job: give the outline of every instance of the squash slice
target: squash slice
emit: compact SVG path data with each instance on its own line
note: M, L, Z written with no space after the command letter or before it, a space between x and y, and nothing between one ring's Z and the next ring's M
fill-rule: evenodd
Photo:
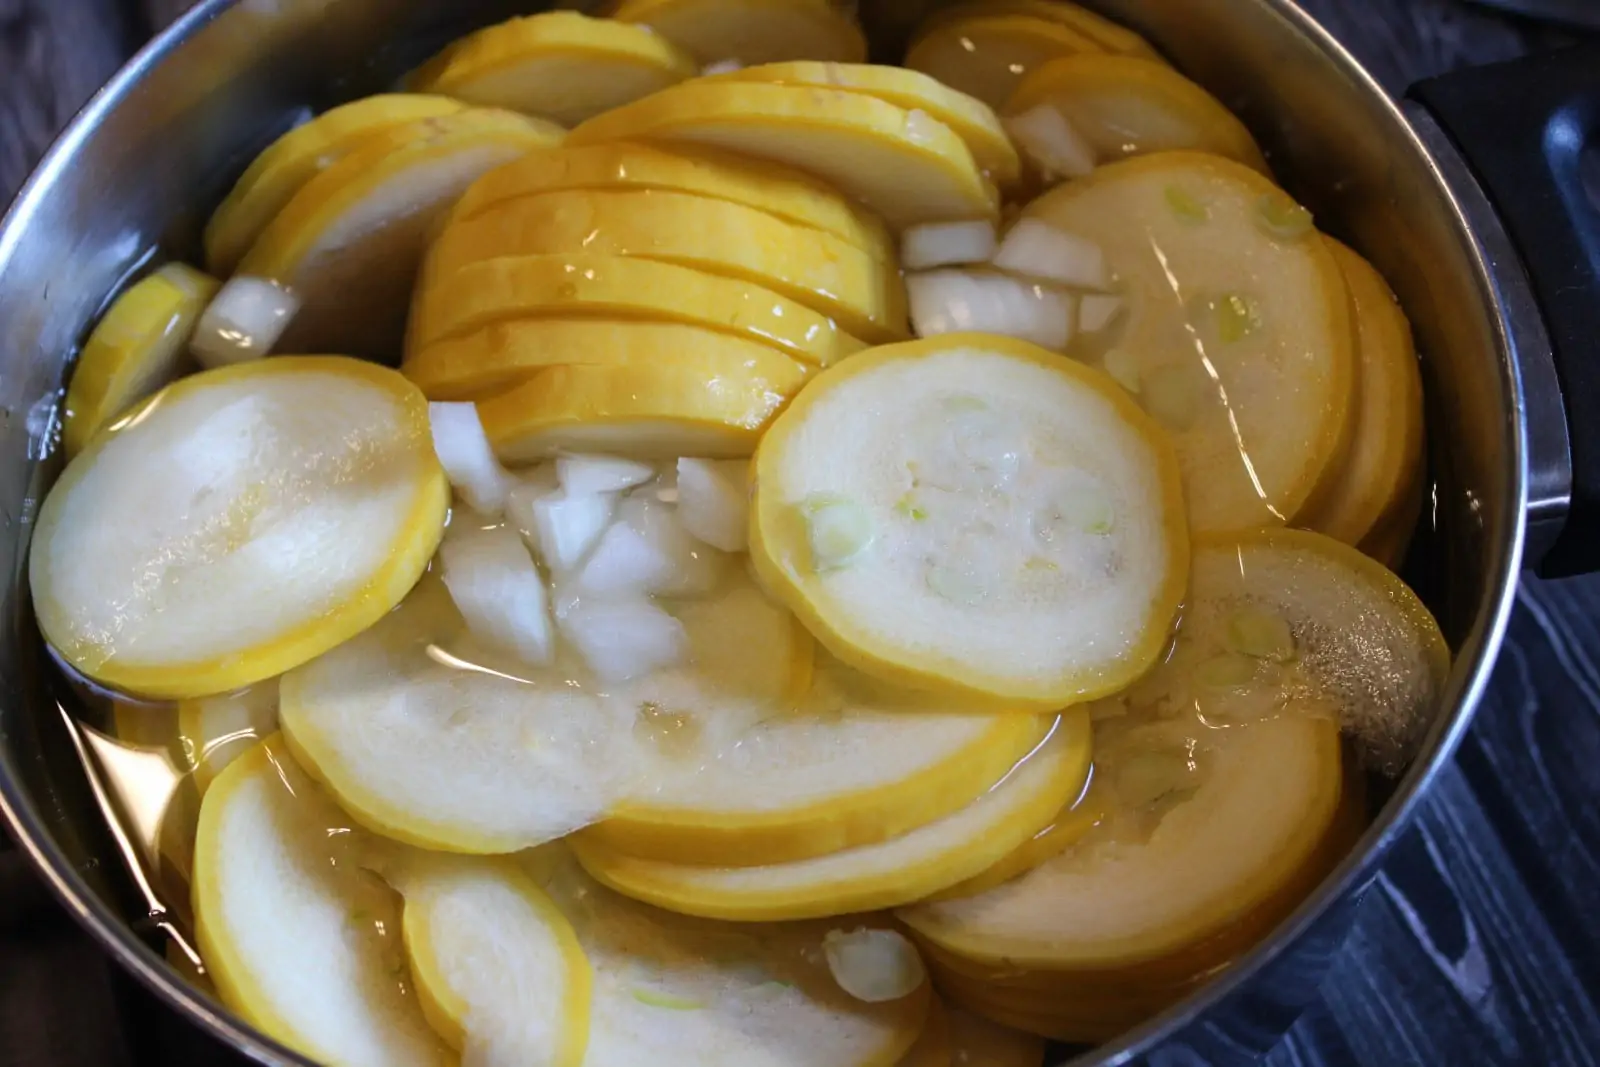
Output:
M917 688L936 688L1040 712L1119 690L1147 670L1165 645L1186 581L1188 548L1176 462L1161 432L1108 377L1024 342L983 334L953 334L869 351L822 373L774 423L757 451L750 556L765 585L798 614L831 652L858 670Z
M826 917L904 904L922 898L982 871L1035 833L1052 818L1068 796L1080 790L1088 772L1089 722L1083 710L1067 711L1049 737L998 784L960 811L890 840L796 862L758 867L696 867L630 857L581 838L573 840L574 851L592 876L623 894L685 914L748 922Z
M569 126L698 74L693 58L667 41L641 27L570 11L548 11L495 24L453 43L411 77L413 90L450 97L475 105L520 112Z
M38 620L47 639L73 667L105 685L145 696L178 699L227 692L282 673L336 646L380 619L416 582L440 541L449 489L432 449L425 398L395 371L344 357L280 357L198 374L169 386L71 463L42 506L31 549L30 578Z
M896 230L920 223L998 217L998 197L960 136L926 111L905 109L868 94L829 88L711 78L685 83L586 122L571 132L571 144L632 140L713 147L769 160L813 174L867 205Z
M844 11L823 0L623 0L612 16L624 22L643 24L691 54L702 65L732 60L747 64L800 59L858 62L865 58L866 42L859 27Z
M1304 211L1261 175L1229 160L1197 153L1178 152L1150 155L1101 167L1088 178L1058 187L1030 204L1023 215L1099 246L1119 287L1125 310L1112 329L1081 337L1072 354L1106 367L1173 436L1182 463L1190 523L1195 532L1246 529L1289 523L1339 470L1349 439L1356 389L1355 338L1346 290L1336 261Z

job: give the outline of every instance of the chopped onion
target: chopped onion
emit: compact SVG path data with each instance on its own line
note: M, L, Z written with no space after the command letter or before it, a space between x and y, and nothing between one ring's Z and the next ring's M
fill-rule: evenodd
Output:
M507 498L505 508L508 519L532 541L541 559L553 574L563 574L578 566L596 543L611 521L616 499L614 494L594 494L572 497L558 490L544 489L536 484L521 484L512 489Z
M688 652L688 637L682 623L643 597L614 601L581 599L564 613L559 624L562 633L573 646L593 673L603 682L618 682L645 675L683 661Z
M902 234L901 265L905 270L921 270L941 266L986 263L996 251L997 239L994 225L985 220L959 222L929 223L910 227Z
M848 933L841 930L828 931L823 940L823 947L830 971L840 988L855 999L870 1003L886 1002L903 998L918 989L926 979L926 971L917 949L901 934L893 930L859 928Z
M435 452L451 484L474 510L493 519L503 513L509 493L516 484L515 478L499 464L488 441L475 406L469 402L431 402L428 408Z
M1077 298L1069 293L999 275L948 270L912 275L906 280L913 328L920 337L960 331L975 331L1013 336L1057 351L1064 350L1073 337Z
M672 509L642 496L623 500L617 521L607 528L575 577L571 590L576 594L613 598L657 593L682 596L705 594L715 587L720 576L724 558L722 554L697 541L683 527Z
M647 482L656 476L656 468L649 463L617 457L598 455L567 455L556 459L556 467L561 486L568 496L575 496L597 493L619 492Z
M267 356L299 310L301 301L292 291L266 279L244 275L232 278L217 292L201 316L189 344L191 353L203 367L211 369Z
M727 552L744 552L747 546L748 496L745 488L749 466L746 461L715 461L700 459L682 458L677 463L678 517L684 528L698 540Z
M730 58L713 62L703 66L700 72L701 76L708 77L738 72L743 69L743 65L739 60Z
M871 547L876 538L871 517L864 506L854 500L825 494L816 494L805 502L802 509L814 566L819 570L831 570L846 566Z
M470 527L452 529L439 548L443 581L472 634L487 645L512 654L527 663L541 665L550 662L553 647L547 595L543 581L517 531L504 527L485 529Z
M1124 309L1124 303L1121 297L1099 294L1085 294L1079 302L1078 331L1087 334L1097 333L1109 327L1120 315Z
M1094 148L1052 104L1042 104L1004 120L1006 130L1028 158L1048 179L1085 177L1095 169L1097 160Z
M1050 281L1074 287L1103 290L1110 286L1110 278L1103 251L1094 241L1064 231L1038 218L1021 218L1009 231L991 260L994 265L1004 271Z

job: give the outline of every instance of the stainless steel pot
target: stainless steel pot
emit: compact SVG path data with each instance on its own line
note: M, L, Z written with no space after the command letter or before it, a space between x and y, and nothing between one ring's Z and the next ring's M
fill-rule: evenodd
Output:
M1581 144L1591 111L1577 106L1594 57L1561 60L1561 78L1536 65L1469 74L1421 88L1420 103L1397 107L1339 45L1288 0L1095 0L1092 5L1136 27L1246 118L1289 188L1315 210L1321 224L1367 253L1392 281L1413 321L1424 358L1434 491L1408 575L1437 612L1457 656L1447 692L1420 758L1382 798L1361 845L1272 937L1200 993L1109 1046L1085 1052L1074 1063L1242 1061L1264 1052L1310 999L1361 891L1467 727L1495 659L1525 555L1565 572L1587 567L1600 543L1590 505L1600 500L1600 430L1574 419L1571 443L1563 396L1600 395L1580 361L1558 359L1595 332L1590 230L1570 221L1587 205ZM60 899L121 964L198 1025L262 1062L302 1062L181 981L150 946L168 914L139 871L130 843L104 820L94 764L56 691L31 615L25 578L30 524L52 474L52 414L74 347L117 282L158 246L181 255L195 247L199 221L250 157L302 111L380 88L453 35L527 8L506 0L207 0L154 41L90 103L47 157L0 227L0 452L0 548L9 562L0 647L0 814ZM891 60L927 0L864 0L862 13L880 55ZM1512 190L1502 221L1475 175ZM1436 117L1450 121L1479 170L1472 169ZM1525 247L1559 254L1520 258L1512 234Z

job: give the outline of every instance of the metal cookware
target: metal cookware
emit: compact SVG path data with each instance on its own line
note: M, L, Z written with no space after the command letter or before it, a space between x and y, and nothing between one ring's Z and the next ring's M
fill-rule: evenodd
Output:
M1414 323L1425 365L1433 491L1407 575L1436 611L1457 657L1447 693L1421 753L1404 777L1376 794L1372 824L1356 850L1273 936L1195 996L1107 1047L1079 1052L1075 1063L1250 1061L1272 1044L1309 1000L1366 884L1466 728L1490 673L1525 560L1565 574L1600 564L1600 422L1567 418L1584 399L1600 398L1600 372L1580 358L1600 326L1594 283L1600 235L1592 199L1599 162L1585 149L1600 92L1594 54L1572 53L1427 82L1399 107L1292 0L1091 0L1091 5L1143 31L1181 67L1237 110L1267 148L1280 177L1328 229L1364 251L1389 277ZM381 88L454 35L528 9L506 0L207 0L157 38L90 103L59 141L0 226L0 457L0 552L7 563L0 654L0 816L60 899L118 961L196 1024L262 1062L304 1062L250 1029L175 975L154 946L183 903L164 900L147 877L130 836L151 817L108 795L95 733L75 721L32 620L25 573L31 521L58 464L51 455L55 405L77 342L122 277L159 247L180 255L195 248L199 223L252 155L303 112ZM862 0L878 56L891 61L923 10L923 0Z

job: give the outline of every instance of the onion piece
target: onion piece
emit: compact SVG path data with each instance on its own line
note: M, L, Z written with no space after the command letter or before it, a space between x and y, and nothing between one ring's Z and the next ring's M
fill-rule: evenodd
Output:
M925 967L917 950L904 936L894 930L859 928L853 931L831 930L823 938L823 948L830 971L840 988L859 1001L877 1003L900 999L914 992L926 979Z
M1052 104L1043 104L1003 120L1004 127L1026 156L1049 180L1084 177L1096 169L1097 159L1094 148Z
M430 402L429 418L435 452L451 484L472 509L489 518L497 518L503 513L509 493L516 484L516 479L499 464L485 434L475 405L470 402Z
M618 457L599 455L565 455L555 461L560 484L568 496L577 496L595 493L619 492L647 482L656 476L656 468L649 463Z
M561 632L574 647L592 672L603 682L618 682L645 675L684 661L688 652L688 637L682 623L643 597L614 601L582 599L564 611L559 623Z
M189 343L190 352L203 368L212 369L263 357L269 354L299 309L301 301L292 291L269 280L242 274L227 281L215 295L200 317Z
M907 270L920 270L942 266L985 263L994 255L997 247L997 237L994 225L984 220L957 222L929 223L910 227L902 234L901 251L901 266Z
M973 331L999 334L1019 338L1056 351L1064 350L1073 338L1077 299L1069 293L999 275L949 270L942 270L909 276L907 286L912 326L919 336L927 337L950 332Z
M558 490L543 489L536 484L521 484L512 489L507 498L505 508L508 519L531 540L540 558L553 574L565 574L580 565L612 520L616 501L615 494L601 493L572 497Z
M737 59L728 58L707 64L701 68L700 74L704 77L709 77L737 72L743 69L744 65Z
M514 530L504 527L485 529L453 527L439 548L443 581L472 635L487 645L512 654L526 663L537 665L549 664L553 651L553 635L545 586L525 545Z
M1121 315L1125 305L1121 297L1101 294L1086 294L1081 298L1079 306L1078 331L1086 334L1097 333L1107 328Z
M1075 287L1102 291L1110 287L1110 277L1103 250L1095 242L1060 229L1040 219L1024 218L1018 221L1006 235L992 259L993 266L1007 272Z
M748 493L745 487L748 481L749 463L742 460L722 461L682 458L677 463L678 518L687 532L702 542L726 552L744 552L747 546L748 510Z
M571 583L570 591L577 596L596 596L606 599L653 594L684 596L700 595L713 590L720 577L725 556L693 538L684 528L671 508L643 496L625 499L619 508L617 521L607 528Z

